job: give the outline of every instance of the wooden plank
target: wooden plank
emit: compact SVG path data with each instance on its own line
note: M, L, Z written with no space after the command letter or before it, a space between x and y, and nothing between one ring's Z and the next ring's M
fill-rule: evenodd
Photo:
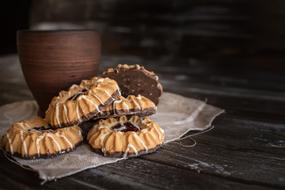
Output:
M267 187L263 187L256 185L249 185L225 179L221 179L214 176L210 176L189 171L186 171L165 165L163 165L140 159L131 159L126 161L122 161L118 163L108 165L82 172L66 178L60 179L54 182L49 182L42 186L39 185L39 180L34 176L28 175L26 170L23 172L21 168L16 168L7 173L5 172L0 174L1 180L0 185L2 188L17 189L21 186L21 189L60 189L64 188L73 189L106 189L123 188L132 189L171 189L178 188L185 189L192 188L201 189L209 187L209 185L215 189L230 189L233 185L237 188L249 189L272 189ZM167 170L169 172L163 172Z
M211 175L202 171L199 173L188 169L194 169L191 167L196 167L195 162L193 166L191 158L187 162L187 166L186 170L180 166L181 162L181 157L179 154L175 154L176 161L174 166L169 163L169 156L164 154L164 148L158 152L160 153L150 155L145 157L159 157L159 162L166 159L167 163L154 163L152 160L132 159L109 165L104 166L84 172L59 180L56 182L49 182L45 186L54 189L59 189L63 187L77 187L79 184L87 188L96 187L106 189L111 189L115 187L127 187L131 189L140 189L151 188L168 189L179 188L183 189L194 188L206 188L210 186L214 189L229 189L233 187L245 189L271 189L271 186L261 187L265 184L246 183L243 181L239 181L235 179L227 178ZM21 172L15 172L15 170L9 170L9 177L16 179L18 183L23 183L33 187L37 180L34 178L28 177ZM181 149L181 147L175 145L175 149ZM221 171L221 167L216 167L217 171ZM204 152L199 152L199 154L204 155ZM7 172L7 165L5 168ZM6 162L0 162L1 164Z
M225 147L235 150L237 149L254 151L267 154L272 154L271 157L279 157L281 161L283 156L285 159L285 124L274 123L270 122L247 120L243 118L238 118L225 114L218 118L214 121L214 125L217 126L213 132L215 133L207 133L198 137L202 139L205 138L209 138L216 142L221 145L224 144ZM227 142L227 144L223 143Z
M1 170L0 177L1 179L0 184L0 188L9 189L19 189L20 186L22 190L23 189L61 189L65 188L70 189L113 189L118 187L125 189L154 189L149 185L145 184L141 184L131 179L124 179L124 176L118 175L114 175L109 172L101 172L96 170L95 174L92 170L85 171L70 177L65 177L65 178L50 182L48 182L42 186L37 174L32 171L26 170L11 162L4 158L1 153L0 160L0 166ZM93 173L91 178L92 183L86 180L92 174L88 175L85 173ZM76 175L82 176L82 178L77 178Z
M199 172L219 176L249 184L257 184L264 186L283 188L285 187L285 153L284 149L285 145L285 126L273 125L269 123L264 123L247 121L229 118L225 115L214 122L215 129L208 133L193 138L199 143L193 148L187 148L182 144L192 144L193 142L190 138L181 141L182 145L175 142L164 146L158 153L143 157L144 159L170 165L174 167L179 167L185 169L190 169Z
M244 89L251 90L260 90L270 92L284 92L285 88L283 84L285 80L284 74L280 74L273 72L256 71L256 69L251 69L246 71L238 67L242 67L242 63L230 64L226 65L222 64L215 64L199 63L205 66L192 66L191 69L183 64L177 68L168 64L163 66L160 65L161 69L156 68L158 67L149 66L159 73L162 79L169 80L173 80L185 84L185 86L189 86L193 83L194 84L201 84L214 85L227 88L227 87ZM224 69L227 67L231 67L231 69Z
M211 86L212 85L201 87L187 87L179 86L179 83L174 82L164 86L166 91L174 92L179 94L183 94L184 96L199 99L204 101L207 100L207 103L213 105L223 108L229 113L234 114L238 114L242 116L248 116L253 115L256 117L262 118L266 117L269 119L274 118L280 122L284 121L283 119L285 115L284 110L285 103L283 96L279 96L263 95L259 95L257 91L255 93L251 93L251 91L235 89L227 88L222 88Z
M269 187L263 187L258 185L250 184L244 184L223 178L205 174L200 174L192 171L181 169L171 166L140 159L130 159L126 161L121 161L117 163L104 166L100 167L96 170L96 169L91 172L81 173L74 176L76 179L80 179L84 178L88 183L94 183L94 174L98 173L98 171L106 173L105 176L109 176L111 174L115 174L118 178L123 183L126 178L143 184L147 184L158 189L206 189L210 187L213 189L230 189L233 187L245 189L272 189Z

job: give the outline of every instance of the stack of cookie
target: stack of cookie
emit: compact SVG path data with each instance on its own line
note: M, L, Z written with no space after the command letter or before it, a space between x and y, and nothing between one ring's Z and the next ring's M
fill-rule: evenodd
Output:
M78 85L73 85L66 91L59 92L59 95L53 98L49 106L44 119L39 117L28 120L16 122L9 128L1 140L1 146L3 150L10 154L24 158L31 159L46 157L51 157L74 150L76 146L82 143L85 137L87 142L94 151L105 156L118 156L128 157L151 152L157 149L164 141L164 133L160 126L148 117L156 112L158 101L162 93L162 87L158 80L157 75L141 66L137 65L119 65L115 68L111 68L106 71L99 77L94 77L88 80L84 80ZM88 130L86 137L83 135L81 127L87 122L92 123L92 126Z

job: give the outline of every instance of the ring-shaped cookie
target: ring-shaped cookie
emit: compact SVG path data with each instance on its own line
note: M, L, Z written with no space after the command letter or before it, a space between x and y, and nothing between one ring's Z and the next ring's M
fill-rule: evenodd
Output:
M147 117L141 118L137 116L125 117L127 116L122 116L118 118L110 118L103 120L101 120L91 128L87 136L88 143L95 152L103 153L103 155L108 156L122 157L136 156L142 154L149 153L154 151L163 143L164 139L164 132L162 128L156 123Z
M90 80L83 80L80 85L72 85L68 91L61 91L58 96L54 97L51 102L46 112L46 116L45 118L52 127L56 128L60 127L64 127L78 124L91 118L95 115L101 112L101 108L113 102L120 95L120 91L116 81L108 78L101 78L95 77Z
M81 128L77 126L73 126L66 128L61 128L53 130L49 127L45 120L39 117L28 120L22 121L17 122L12 125L3 136L1 140L1 147L3 150L11 155L16 156L27 159L31 159L53 157L60 154L72 151L75 147L81 143L83 139L81 132Z

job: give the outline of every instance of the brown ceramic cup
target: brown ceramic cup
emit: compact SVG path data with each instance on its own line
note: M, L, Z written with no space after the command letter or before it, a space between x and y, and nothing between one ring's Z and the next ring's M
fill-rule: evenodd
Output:
M43 116L43 115L49 104L53 96L57 95L60 90L66 89L73 84L78 83L83 79L87 79L93 76L95 76L98 69L101 55L101 43L99 34L93 30L73 30L51 31L41 31L23 30L17 32L17 42L18 52L23 72L27 83L40 108L39 114Z

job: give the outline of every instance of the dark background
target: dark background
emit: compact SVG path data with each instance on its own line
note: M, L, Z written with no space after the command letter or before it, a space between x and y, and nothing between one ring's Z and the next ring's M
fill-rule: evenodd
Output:
M13 0L11 1L4 1L0 7L0 20L1 24L0 41L1 42L0 49L0 53L1 55L6 54L16 53L16 31L20 29L24 29L29 28L30 24L29 23L29 16L31 1L29 0L25 0L17 1Z
M164 58L176 64L185 60L194 59L215 63L224 62L236 62L260 68L279 70L283 67L283 57L285 49L285 1L279 0L270 1L266 0L187 0L155 0L134 1L130 0L84 0L80 1L70 0L55 1L51 0L24 0L20 1L10 1L1 7L1 22L2 26L0 54L16 53L16 43L15 39L16 31L20 29L72 29L93 28L98 30L102 36L104 55L129 55L140 56L146 59Z

